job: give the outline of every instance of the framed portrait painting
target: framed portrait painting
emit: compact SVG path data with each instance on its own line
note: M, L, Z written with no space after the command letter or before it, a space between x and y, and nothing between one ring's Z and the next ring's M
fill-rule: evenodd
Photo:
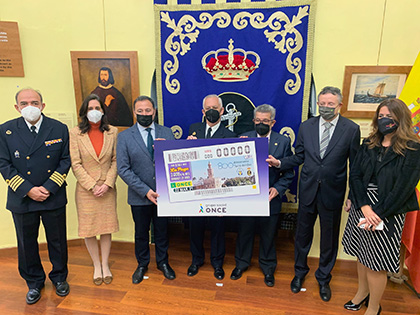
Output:
M405 82L411 69L411 66L346 66L343 85L343 104L340 112L344 117L363 118L372 118L379 103L386 99L398 97L402 90Z
M125 129L133 125L134 121L132 105L133 101L139 94L139 86L138 67L137 52L133 51L110 52L106 51L72 51L71 56L75 94L77 113L78 113L83 101L88 95L93 93L98 95L105 105L105 113L110 124L117 127L121 130Z

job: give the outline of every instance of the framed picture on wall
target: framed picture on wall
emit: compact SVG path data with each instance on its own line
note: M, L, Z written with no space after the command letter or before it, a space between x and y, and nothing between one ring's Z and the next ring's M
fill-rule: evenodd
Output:
M133 101L139 94L139 88L138 65L137 52L133 51L110 52L106 51L71 51L71 57L76 104L77 112L78 113L83 101L89 94L93 93L98 95L105 105L105 113L110 124L117 127L122 130L133 125L134 121L132 105Z
M361 118L373 118L376 109L379 103L388 98L397 98L401 92L405 82L411 69L411 66L346 66L343 85L343 104L340 112L344 117Z

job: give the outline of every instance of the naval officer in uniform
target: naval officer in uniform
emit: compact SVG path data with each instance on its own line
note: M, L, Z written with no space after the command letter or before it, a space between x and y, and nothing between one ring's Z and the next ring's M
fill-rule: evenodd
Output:
M49 277L55 287L57 296L66 296L69 292L69 286L66 280L68 272L67 263L68 257L66 235L66 187L65 179L70 167L68 127L58 121L44 116L41 111L45 108L40 91L27 88L17 92L15 109L23 116L6 122L0 126L0 171L8 186L7 209L11 211L16 231L18 246L18 257L19 273L26 282L29 289L25 299L28 304L35 304L40 298L46 277L39 254L38 243L38 232L41 219L44 227L47 241L49 256L52 266Z

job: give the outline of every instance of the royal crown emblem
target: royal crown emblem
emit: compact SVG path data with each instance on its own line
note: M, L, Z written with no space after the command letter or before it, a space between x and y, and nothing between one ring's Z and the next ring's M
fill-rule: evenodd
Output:
M203 69L207 71L216 81L229 82L247 81L249 77L259 66L260 62L260 58L257 53L239 48L234 48L233 44L234 40L230 38L228 48L221 48L215 51L211 51L204 55L202 59L202 63ZM248 56L253 56L254 61L248 58ZM210 58L207 62L208 56Z

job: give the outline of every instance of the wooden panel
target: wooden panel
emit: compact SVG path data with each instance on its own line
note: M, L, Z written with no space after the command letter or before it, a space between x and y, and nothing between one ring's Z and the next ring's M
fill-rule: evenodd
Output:
M69 282L72 289L67 297L58 297L51 282L47 280L40 301L33 305L25 304L26 284L18 274L16 250L10 249L0 250L0 309L3 314L100 314L231 314L235 315L252 314L306 315L343 314L351 313L343 309L343 304L351 299L357 288L356 262L339 260L333 271L333 278L331 282L332 298L328 304L321 300L318 293L318 284L313 274L318 265L318 259L309 258L308 263L311 269L303 285L306 291L294 295L290 290L290 282L293 276L294 245L291 237L281 232L278 241L278 264L275 287L270 288L264 285L262 273L258 265L258 246L255 246L252 265L239 280L233 281L229 277L235 263L234 256L235 234L227 232L227 251L224 265L226 276L222 281L214 279L213 270L208 258L210 245L209 236L206 232L205 244L207 259L205 264L194 277L188 277L186 273L191 260L189 248L188 231L172 231L170 235L170 247L169 260L178 277L173 281L167 280L156 267L153 244L151 248L151 260L147 274L148 278L138 285L131 284L131 276L137 266L133 244L127 243L113 242L110 260L114 281L109 285L95 286L92 281L93 269L88 252L80 240L72 241L69 245ZM395 315L406 314L419 314L420 300L405 286L389 282L382 301L383 313ZM47 274L51 269L47 249L42 246L41 257ZM257 236L255 244L259 244ZM362 308L361 315L366 310ZM223 286L216 285L222 282Z
M16 22L10 22L0 21L0 77L24 77L24 73L20 40L19 34L18 23Z

